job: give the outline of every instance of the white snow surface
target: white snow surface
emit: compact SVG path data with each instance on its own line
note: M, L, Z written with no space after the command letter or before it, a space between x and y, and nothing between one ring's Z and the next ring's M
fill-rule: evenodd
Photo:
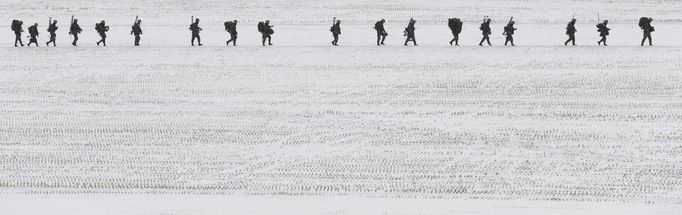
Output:
M74 1L0 1L0 16L7 21L6 31L0 32L0 71L0 214L601 214L678 214L682 209L682 49L679 18L682 6L676 1L493 1L230 1ZM14 48L8 22L13 18L45 23L48 15L61 20L57 47ZM639 47L641 32L636 25L636 18L646 15L655 17L654 47ZM255 24L260 19L272 19L275 26L274 47L261 47ZM480 14L494 15L492 47L478 47ZM447 17L463 17L466 21L460 47L449 47L450 32L445 23ZM194 14L202 18L204 47L189 47L189 16ZM597 47L596 14L614 21L608 47ZM519 20L516 47L503 47L502 24L512 15ZM564 26L574 12L579 20L578 47L564 47ZM241 19L238 47L226 47L222 21ZM402 47L402 29L410 17L418 18L417 36L420 46ZM67 21L75 13L85 31L78 47L68 46ZM387 47L376 47L372 23L381 18L389 19ZM93 24L104 18L111 24L108 47L97 47ZM138 13L143 20L142 47L131 47L130 24ZM330 47L329 23L333 15L343 20L340 47Z

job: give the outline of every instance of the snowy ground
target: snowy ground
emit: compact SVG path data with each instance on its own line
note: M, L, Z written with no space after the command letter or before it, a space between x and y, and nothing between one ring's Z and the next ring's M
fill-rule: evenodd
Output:
M127 20L114 19L108 48L95 47L96 36L92 31L83 35L80 48L68 47L64 30L58 48L14 48L9 30L0 35L0 65L0 207L16 214L255 214L675 214L682 207L682 44L675 36L682 33L679 22L656 24L655 47L638 47L640 33L634 23L615 22L609 48L597 47L593 22L579 24L578 47L563 47L565 19L519 23L518 47L502 47L501 24L494 24L493 47L478 47L477 23L466 25L461 47L449 47L449 31L441 24L427 21L416 28L420 47L403 47L399 34L404 22L389 23L389 46L376 48L368 14L343 27L341 47L330 47L329 25L314 24L321 16L307 8L298 20L276 26L275 47L260 47L253 23L241 26L240 47L225 47L220 22L208 21L203 35L207 47L189 47L187 26L167 23L146 26L142 47L130 47ZM536 20L542 7L553 8L570 2L541 3L537 1L492 1L505 10L518 3L521 20ZM385 11L386 17L399 17L414 4L422 11L436 11L434 3L413 3L406 1L394 5L409 5ZM634 7L639 1L591 2L576 5L612 5L608 11ZM645 7L663 17L673 17L675 3L664 1L660 7ZM3 10L26 7L24 2L3 2ZM347 11L362 14L361 2L350 2ZM115 17L116 6L98 10ZM259 1L243 6L250 11L262 6ZM83 15L88 24L98 18ZM627 20L629 15L614 16L616 20ZM177 15L171 3L167 13ZM58 9L40 10L68 13Z

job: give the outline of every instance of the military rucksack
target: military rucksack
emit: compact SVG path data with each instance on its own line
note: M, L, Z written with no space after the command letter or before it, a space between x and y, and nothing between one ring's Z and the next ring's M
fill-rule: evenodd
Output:
M639 23L638 24L640 28L644 28L644 27L647 23L649 19L648 17L642 17L639 19Z
M234 23L231 21L226 21L228 22L224 22L224 26L226 31L231 31L233 29Z
M259 22L258 25L258 31L262 33L265 33L265 23L263 22Z
M14 31L19 31L21 30L19 24L20 21L18 20L13 20L11 26L11 30Z
M28 28L29 32L29 34L34 35L38 35L38 30L36 26L32 26Z

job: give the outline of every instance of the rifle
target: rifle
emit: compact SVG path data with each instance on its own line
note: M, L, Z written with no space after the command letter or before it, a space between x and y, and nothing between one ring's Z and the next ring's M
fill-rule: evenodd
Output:
M138 16L136 16L134 23L135 24L137 24L138 18Z

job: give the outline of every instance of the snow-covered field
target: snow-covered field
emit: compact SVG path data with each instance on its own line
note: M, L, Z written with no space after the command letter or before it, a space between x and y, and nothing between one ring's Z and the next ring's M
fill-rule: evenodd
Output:
M0 74L0 210L15 214L616 214L678 214L682 209L682 44L678 39L682 25L674 18L682 15L679 3L665 0L651 4L640 1L395 1L383 5L372 1L237 1L234 7L218 1L201 0L196 3L145 0L120 3L74 1L41 5L36 1L0 1L0 17L9 21L18 16L28 24L51 13L62 21L57 48L14 48L9 25L0 35ZM586 17L601 11L614 21L610 47L597 47L594 23ZM493 47L479 47L478 17L483 10L501 18L494 26ZM645 13L659 21L654 37L655 47L639 47L640 32L634 20ZM467 19L461 47L450 47L444 18L458 14ZM79 48L67 46L66 23L70 13L78 15L85 30ZM260 47L254 21L267 16L276 28L273 47ZM563 47L564 27L574 10L585 19L578 27L578 47ZM516 47L502 47L502 16L513 15L519 20ZM236 17L241 20L239 47L225 47L221 22ZM189 47L189 17L191 13L202 15L205 47ZM96 35L88 24L104 18L113 25L108 48L95 47ZM420 47L402 47L401 30L411 16L424 21L416 26ZM382 17L388 19L388 47L375 47L371 22ZM329 47L328 19L334 15L346 21L339 47ZM136 13L144 20L143 47L131 47L130 24Z

